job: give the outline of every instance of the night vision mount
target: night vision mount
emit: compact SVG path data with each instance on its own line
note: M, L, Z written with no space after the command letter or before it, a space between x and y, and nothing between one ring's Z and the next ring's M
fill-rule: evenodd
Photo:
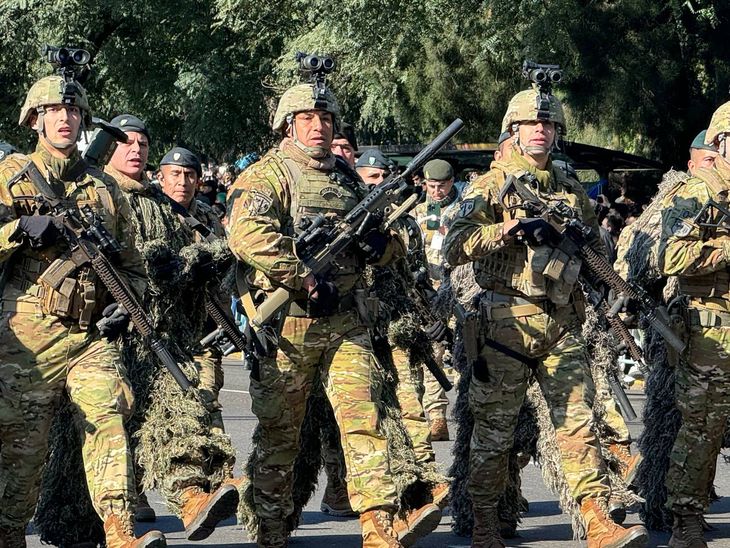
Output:
M557 84L562 81L563 75L563 71L559 65L555 65L539 64L528 60L524 60L522 68L522 76L532 82L538 94L536 100L537 104L538 116L544 115L548 120L550 116L550 99L553 84Z
M299 65L300 72L305 80L314 85L313 92L313 98L317 101L325 101L326 85L326 81L327 75L331 74L336 68L336 62L331 56L325 55L308 54L301 52L297 52L295 58Z
M41 51L42 57L54 67L62 77L64 81L64 86L62 91L63 99L63 104L70 105L75 105L76 95L80 95L78 86L85 78L88 74L91 55L87 50L63 46L59 47L45 45Z

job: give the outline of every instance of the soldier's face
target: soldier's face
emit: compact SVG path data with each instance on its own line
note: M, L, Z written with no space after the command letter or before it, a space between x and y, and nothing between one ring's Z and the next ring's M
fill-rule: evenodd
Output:
M365 184L370 185L377 185L381 183L385 179L386 175L386 170L381 168L369 167L361 167L356 170L363 180Z
M170 165L164 165L160 167L161 175L161 184L163 192L174 201L186 208L189 208L193 200L198 182L197 173L193 167Z
M453 186L454 182L453 178L446 181L441 181L426 179L425 186L427 194L432 200L439 201L447 197Z
M136 132L126 132L128 143L118 143L117 147L109 163L117 170L132 179L139 181L148 159L149 147L148 139L144 134Z
M555 139L556 133L554 122L529 121L531 122L521 122L518 128L519 138L519 142L528 155L538 158L547 156L551 149Z
M337 138L332 141L330 148L332 153L341 157L346 160L350 167L355 167L355 150L348 140L344 138Z
M293 125L288 128L289 137L292 137L295 130L297 138L305 147L317 147L326 149L330 148L332 142L334 131L334 121L331 113L318 110L312 110L298 113L294 116Z
M719 153L712 151L691 148L690 151L690 158L688 162L688 167L691 172L699 168L712 168Z
M61 148L69 148L75 145L77 141L82 119L81 112L77 106L58 105L45 106L45 113L43 117L43 121L45 132L45 136L48 141Z

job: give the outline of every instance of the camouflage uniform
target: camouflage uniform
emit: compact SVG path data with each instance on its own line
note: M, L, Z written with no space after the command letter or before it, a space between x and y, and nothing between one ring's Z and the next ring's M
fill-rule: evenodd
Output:
M283 285L293 291L296 297L283 324L276 357L265 357L251 377L252 408L259 420L260 439L253 478L254 500L259 518L266 522L284 521L292 512L292 466L298 450L299 433L312 383L318 371L339 426L347 471L347 485L352 509L360 513L376 507L396 507L396 491L390 476L385 439L378 431L377 395L370 384L375 360L368 331L355 311L353 292L362 286L363 263L354 254L343 258L333 281L339 292L339 310L330 316L312 317L307 314L306 294L301 283L310 271L294 254L293 239L301 219L323 211L342 216L363 197L366 191L356 179L347 177L329 154L318 160L309 156L290 139L285 138L279 146L271 150L256 164L248 168L233 185L230 197L235 199L230 222L229 246L235 255L256 270L252 286L268 292L275 285ZM392 241L385 258L395 250Z
M727 271L730 260L730 240L727 227L718 229L702 228L692 220L707 200L712 199L728 207L728 192L730 188L730 166L724 158L718 157L714 169L698 168L662 206L663 213L660 249L660 265L665 275L678 277L680 293L686 298L688 307L686 317L689 333L689 343L685 358L677 364L676 397L682 417L682 424L673 448L666 482L668 493L667 505L675 514L702 514L709 504L708 496L715 473L715 467L730 409L730 399L727 388L730 383L730 362L726 357L730 351L730 276Z
M515 243L505 244L502 240L502 223L510 217L496 197L507 175L531 171L539 180L541 195L547 199L564 199L589 226L595 225L594 234L599 234L595 217L582 187L566 178L561 171L548 165L546 171L537 171L516 152L508 163L493 162L489 173L475 180L465 196L460 215L454 222L445 240L444 253L448 263L456 265L474 261L478 284L491 294L491 306L485 313L488 320L486 336L524 354L539 359L538 379L549 405L561 452L564 471L573 496L579 500L586 496L603 496L608 494L608 484L595 435L590 431L591 411L586 401L588 367L579 319L583 297L570 283L552 283L540 274L530 274L547 246L533 248ZM470 491L475 507L495 507L505 485L507 462L520 407L524 399L530 373L526 365L484 346L479 352L488 370L488 377L475 374L470 385L470 405L476 420L472 438ZM592 244L601 247L597 236Z
M31 215L36 208L28 197L36 194L34 187L25 177L11 187L7 184L28 160L26 156L12 155L0 165L0 258L8 275L2 295L2 326L0 330L0 464L0 527L24 527L33 515L46 452L48 431L61 393L64 389L78 411L78 427L83 436L83 456L88 487L95 510L104 520L112 514L129 514L136 496L132 460L123 424L133 408L133 399L117 349L111 344L99 339L92 327L105 303L102 287L88 267L77 269L66 277L67 282L57 292L40 279L53 260L67 257L65 243L37 250L8 240L16 229L19 215ZM78 152L66 160L56 159L40 145L30 158L69 203L90 206L103 217L105 226L121 242L127 242L126 216L116 183L102 173L87 166L80 168ZM120 270L139 282L140 265L137 256L128 251L122 254ZM69 303L60 292L69 285L73 286Z

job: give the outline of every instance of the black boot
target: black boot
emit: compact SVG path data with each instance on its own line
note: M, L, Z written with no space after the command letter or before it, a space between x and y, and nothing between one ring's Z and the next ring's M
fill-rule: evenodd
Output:
M671 538L668 545L671 548L707 548L708 546L704 538L702 514L696 511L691 510L673 511L674 521Z

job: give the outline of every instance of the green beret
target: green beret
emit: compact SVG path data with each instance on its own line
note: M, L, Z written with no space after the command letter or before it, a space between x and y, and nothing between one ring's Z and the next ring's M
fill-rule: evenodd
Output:
M159 166L168 165L175 165L194 168L196 170L198 177L202 177L202 170L199 158L193 152L181 147L175 147L168 152L162 159Z
M453 169L450 163L444 160L438 159L433 159L426 163L423 169L424 177L425 179L430 180L443 181L452 179L454 175Z
M356 162L356 168L367 167L377 168L387 170L394 170L396 166L395 162L387 157L378 149L371 149L364 152Z
M130 114L123 114L118 116L117 116L110 121L111 125L125 132L135 132L143 134L150 140L149 132L144 122L139 118Z
M716 152L718 151L717 147L713 144L705 144L705 140L707 132L707 130L703 130L695 137L690 146L691 149L707 150Z

